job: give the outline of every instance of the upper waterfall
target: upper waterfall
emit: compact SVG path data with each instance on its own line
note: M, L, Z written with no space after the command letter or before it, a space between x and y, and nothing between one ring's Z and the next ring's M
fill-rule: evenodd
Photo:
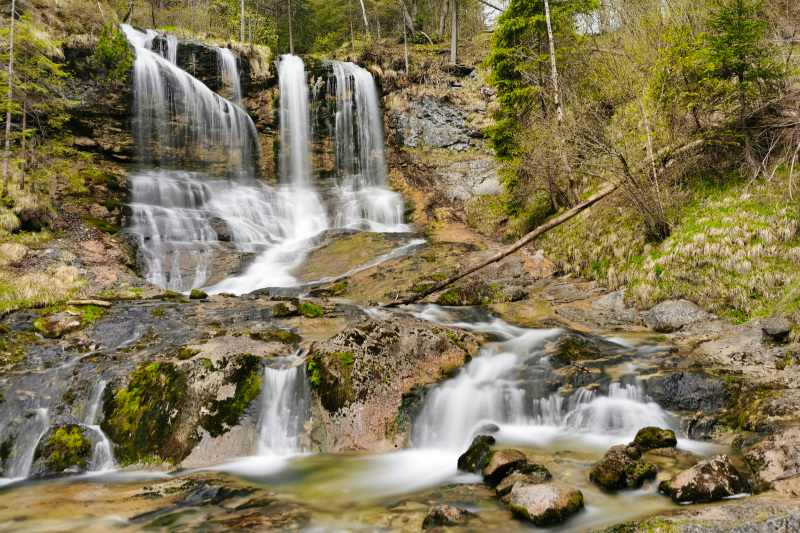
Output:
M217 60L221 83L226 87L228 99L240 107L243 107L243 102L237 58L235 54L227 48L217 47Z
M310 184L310 129L309 94L304 62L299 57L290 55L282 55L278 64L278 72L280 95L280 106L279 111L280 121L281 147L279 164L281 183L287 185L304 188Z

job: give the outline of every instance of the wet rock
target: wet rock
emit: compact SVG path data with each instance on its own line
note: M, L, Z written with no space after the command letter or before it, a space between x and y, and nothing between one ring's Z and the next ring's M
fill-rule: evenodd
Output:
M785 319L779 318L770 318L761 321L761 329L765 338L773 342L782 343L786 342L788 339L790 331L790 325Z
M215 217L210 219L210 225L217 235L217 239L222 242L231 242L231 231L229 227L225 221L219 218Z
M391 317L381 321L368 319L353 324L334 337L313 346L306 358L310 382L324 422L328 451L368 449L377 451L393 449L407 443L419 395L423 388L449 375L472 357L479 347L479 338L462 330L411 318Z
M527 458L522 452L511 449L505 449L489 452L483 462L482 474L485 482L491 485L496 486L505 477L513 471L525 466L527 463Z
M677 503L703 503L717 501L729 496L741 493L747 490L748 484L746 480L730 462L726 455L715 455L686 470L682 471L669 481L663 481L659 486L659 490L669 495L671 499Z
M59 338L65 335L81 328L82 322L80 313L69 310L56 312L36 320L34 323L34 328L47 338Z
M491 283L481 280L471 280L468 282L459 284L452 288L447 290L440 295L437 302L442 305L454 306L471 305L481 305L493 303L511 302L521 300L527 296L527 292L519 285L507 284Z
M514 514L529 520L535 525L541 527L553 526L562 523L577 512L584 506L583 495L579 490L558 485L553 483L538 484L516 483L512 489L509 507Z
M668 333L678 330L687 325L710 318L710 315L696 304L688 300L680 299L682 300L670 300L662 302L651 309L643 316L643 322L647 327L659 332Z
M688 372L678 372L663 376L654 376L644 380L644 387L648 395L663 408L674 411L702 411L709 414L713 414L725 405L723 386L722 382L711 378Z
M646 480L655 478L657 471L656 466L641 459L641 452L634 446L618 445L609 449L601 460L594 467L590 472L589 477L590 481L607 490L633 489L641 487Z
M86 471L91 460L93 444L90 436L84 427L74 424L69 424L59 427L51 428L44 436L36 450L31 474L35 476L57 475L64 473L78 473Z
M422 523L422 529L430 529L437 526L455 526L464 524L476 516L472 512L459 508L446 505L437 505L430 508Z
M702 411L688 422L687 435L690 439L702 441L708 441L713 440L713 435L720 424L720 422L716 417L710 416L703 416Z
M508 503L512 488L519 482L530 484L536 484L543 483L550 479L551 475L548 469L542 465L535 463L528 463L517 470L512 472L502 479L496 488L496 493L503 503Z
M554 366L558 367L572 364L578 362L598 359L602 357L616 353L620 351L620 345L605 340L599 337L585 335L573 332L559 336L556 341L548 345L547 352Z
M667 429L663 429L656 427L645 427L638 431L632 444L644 452L659 448L676 447L677 441L674 431Z
M208 298L208 295L204 292L200 290L194 289L192 289L190 295L190 299L198 299L202 300Z
M459 470L467 472L476 473L480 471L486 457L490 451L490 446L495 443L495 438L491 436L477 435L473 440L470 446L458 459L457 466Z

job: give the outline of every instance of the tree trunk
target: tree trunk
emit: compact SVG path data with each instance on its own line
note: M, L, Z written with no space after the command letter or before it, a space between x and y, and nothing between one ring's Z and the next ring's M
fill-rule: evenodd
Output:
M560 151L562 162L568 179L567 195L569 203L573 206L578 200L577 185L568 160L565 147L565 141L562 133L563 119L564 115L561 103L561 99L560 90L558 84L558 75L554 43L551 22L549 4L549 0L544 0L544 4L550 56L551 64L551 79L553 87L553 98L556 109L557 124L562 148Z
M365 29L366 34L369 35L370 33L369 29L369 25L366 11L365 7L364 0L359 0L362 11L363 18Z
M5 148L3 170L4 180L7 185L9 178L10 137L11 133L11 121L12 115L11 110L13 91L13 71L14 34L15 12L15 0L12 0L11 6L9 44L9 56L8 73L7 77L8 81L8 89L6 97L8 108L6 115Z
M127 13L123 19L122 23L127 23L130 18L131 18L133 10L134 4L134 0L130 0Z
M26 142L25 131L27 127L27 98L23 98L22 128L21 147L21 151L23 162L21 166L21 173L20 188L24 191L25 183L25 175L24 170L25 160ZM27 84L27 77L25 80Z
M439 21L438 38L440 41L444 38L446 27L447 16L449 12L450 0L445 0L443 4L443 10Z
M351 37L351 46L353 51L355 51L354 30L353 16L352 9L352 0L348 0L349 8L348 6L349 12L350 33Z
M405 23L403 23L404 48L405 62L405 73L408 78L409 70L408 50L407 35L407 29Z
M241 10L240 11L240 42L244 43L245 39L245 4L244 0L241 0L240 3Z
M387 307L393 307L399 305L412 303L442 289L472 273L502 259L521 248L543 234L572 218L616 190L617 185L610 185L557 217L541 225L518 240L513 244L485 260L454 275L420 292L402 300L397 300L383 305Z
M457 0L451 0L452 23L451 28L451 48L450 61L455 64L457 61L457 53L458 31L458 17Z
M292 55L294 55L293 28L292 19L292 13L291 0L287 0L288 4L288 21L290 53Z

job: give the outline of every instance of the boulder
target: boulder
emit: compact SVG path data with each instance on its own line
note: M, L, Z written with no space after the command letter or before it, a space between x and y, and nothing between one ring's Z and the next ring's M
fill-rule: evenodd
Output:
M200 290L196 289L192 289L190 295L190 299L196 299L203 300L208 298L208 295L204 292Z
M59 338L65 335L81 328L82 324L81 313L67 309L62 311L56 312L38 319L34 323L34 329L42 334L45 338Z
M725 405L723 390L723 382L688 372L679 372L667 375L650 377L644 381L644 386L647 393L651 398L664 408L673 411L702 411L708 414L714 413Z
M663 429L656 427L645 427L638 431L634 440L633 445L643 452L659 448L676 447L677 441L674 431L667 429Z
M550 472L542 465L535 463L528 463L518 470L512 472L500 481L496 488L496 494L504 503L508 503L506 497L510 498L510 493L513 487L519 482L534 484L544 483L551 478Z
M446 505L436 505L431 507L424 519L422 525L422 529L430 529L437 526L454 526L463 524L475 517L474 513L463 509Z
M93 447L91 435L84 427L74 424L68 424L63 426L51 428L41 440L36 449L32 471L33 476L58 475L64 473L78 473L86 471L91 460Z
M748 482L736 469L725 455L715 455L681 472L669 481L662 481L658 489L668 495L677 503L703 503L717 501L729 496L744 492L748 487Z
M761 328L764 338L773 342L781 343L785 343L788 339L790 331L790 325L785 319L779 318L769 318L761 321Z
M617 344L595 336L589 336L574 332L570 332L559 336L554 342L549 345L547 351L553 365L559 367L570 365L576 362L595 360L619 352L622 347Z
M696 304L688 300L682 299L680 300L670 300L662 302L651 309L644 315L643 320L645 326L659 332L668 333L678 330L687 325L710 318L710 315Z
M495 438L491 436L477 435L473 440L470 446L458 459L457 466L459 470L467 472L476 473L480 471L486 457L490 451L490 446L495 443Z
M509 505L510 510L516 515L528 519L535 525L541 527L553 526L562 523L577 512L584 506L583 495L579 490L551 483L539 484L529 484L518 481L511 490L511 499Z
M641 453L636 446L617 445L609 449L601 460L592 469L589 476L590 481L607 490L633 489L641 487L646 480L655 478L657 470L653 464L641 461Z
M506 449L488 452L483 464L482 474L485 482L495 487L505 477L511 472L523 467L527 464L527 458L523 453L512 449Z

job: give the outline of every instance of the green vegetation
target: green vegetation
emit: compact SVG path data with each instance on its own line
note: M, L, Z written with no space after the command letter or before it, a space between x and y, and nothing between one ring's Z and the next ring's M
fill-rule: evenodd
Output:
M151 310L150 315L154 318L158 318L162 317L166 315L166 310L163 308L155 308Z
M86 436L83 427L75 425L67 425L57 429L44 446L37 448L35 455L36 459L43 458L48 471L61 472L73 466L83 470L87 467L92 453L92 443Z
M104 71L105 75L104 84L109 85L120 83L125 81L132 66L134 58L134 54L124 34L118 29L114 23L108 23L103 27L100 39L95 49L92 59L98 67Z
M190 299L205 299L209 296L204 292L196 289L192 289L190 293Z
M280 330L270 330L266 331L262 331L245 333L251 337L252 339L267 342L276 342L288 345L295 345L302 341L302 337L298 334L290 331Z
M322 307L312 304L308 302L303 302L300 306L299 310L300 314L307 318L317 318L323 316L323 311Z
M262 376L261 360L257 357L250 354L237 355L234 361L235 366L227 381L236 385L235 393L232 397L222 400L213 400L206 406L210 414L201 417L201 426L213 436L219 436L238 423L247 408L258 396L261 390Z

